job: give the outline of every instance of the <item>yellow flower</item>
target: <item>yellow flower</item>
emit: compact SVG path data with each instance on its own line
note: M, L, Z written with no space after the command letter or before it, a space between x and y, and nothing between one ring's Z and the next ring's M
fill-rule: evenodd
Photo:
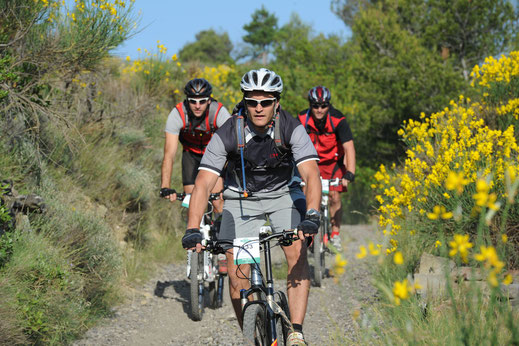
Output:
M513 278L511 274L507 274L504 279L503 282L504 285L509 285L513 282Z
M502 234L501 238L503 243L507 243L508 239L507 235L506 234Z
M410 294L409 288L408 281L409 280L405 279L401 282L397 281L394 283L393 292L394 297L395 301L395 304L398 305L400 304L400 300L404 300L409 298Z
M455 190L458 195L460 195L463 191L464 186L468 184L468 180L464 178L463 173L463 172L456 173L456 172L449 171L447 179L445 182L445 187L449 190Z
M127 56L126 59L126 61L130 61L131 60L130 56Z
M337 254L335 257L335 261L333 267L333 273L336 275L341 275L345 272L345 268L347 264L347 260L343 258L341 254Z
M453 214L452 212L447 212L445 207L437 205L433 207L433 212L431 213L427 213L428 218L432 220L436 220L440 218L440 217L443 219L448 219L452 218Z
M359 259L363 259L362 258L366 257L367 253L366 247L362 245L360 246L359 247L360 252L357 255L356 253L356 257Z
M442 245L441 241L437 240L435 243L435 248L441 247Z
M371 241L368 246L369 252L370 254L374 256L378 256L380 253L380 247L379 245L377 249L375 246Z
M455 234L454 236L454 240L448 243L451 248L451 249L448 255L452 257L459 253L461 258L463 262L467 263L468 261L467 257L468 255L468 250L473 247L473 244L469 242L469 235L465 235Z
M480 248L480 252L479 254L475 254L474 257L477 261L483 262L484 261L485 262L484 266L487 268L491 268L492 267L498 270L499 271L505 266L504 262L500 261L498 257L497 253L494 247L492 246L487 247L485 246L481 246Z
M404 263L404 259L402 253L400 251L396 251L394 255L393 260L395 264L400 265Z

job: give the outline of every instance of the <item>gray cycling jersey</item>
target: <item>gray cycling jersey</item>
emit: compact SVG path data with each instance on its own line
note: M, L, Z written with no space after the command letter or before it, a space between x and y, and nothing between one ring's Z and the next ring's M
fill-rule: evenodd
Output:
M175 135L179 135L181 130L184 126L182 118L176 106L170 113L166 123L165 132ZM219 129L231 116L227 109L222 106L220 110L216 119L216 125ZM213 100L212 103L217 101Z
M274 132L272 128L264 134L255 133L247 124L244 131L246 142L245 168L246 172L247 190L253 192L265 192L274 191L290 184L296 173L296 166L308 160L318 160L317 153L311 141L302 124L283 110L280 114L280 121L283 143L287 150L285 154L278 154L273 140ZM224 176L226 187L239 192L243 187L239 152L237 148L236 123L236 117L234 117L215 132L207 147L199 168ZM226 172L222 173L228 161Z

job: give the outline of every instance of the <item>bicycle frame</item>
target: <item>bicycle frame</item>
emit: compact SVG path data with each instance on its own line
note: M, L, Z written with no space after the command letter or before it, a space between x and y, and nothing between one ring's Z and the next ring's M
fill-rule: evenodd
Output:
M263 226L260 230L260 243L263 247L263 251L265 263L265 277L263 277L260 266L258 263L251 264L251 275L250 273L251 287L247 290L241 290L240 295L242 307L242 319L243 321L245 311L250 305L259 304L264 306L267 312L265 325L267 325L268 331L267 335L270 336L270 344L274 343L278 337L276 329L276 324L275 315L279 313L279 307L275 302L274 297L275 293L274 288L274 283L272 271L271 250L270 240L279 235L275 234L271 235L271 230L270 226ZM261 297L263 295L264 299L249 301L248 297L256 293Z

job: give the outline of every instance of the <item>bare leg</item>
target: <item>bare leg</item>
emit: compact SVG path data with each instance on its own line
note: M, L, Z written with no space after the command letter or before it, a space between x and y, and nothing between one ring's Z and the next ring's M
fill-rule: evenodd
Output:
M249 274L250 270L250 265L243 265L238 266L234 264L233 253L232 249L226 252L228 266L229 286L230 296L231 300L240 328L243 328L242 323L242 310L240 297L240 293L241 289L246 289L250 288L250 283L248 279Z
M310 281L309 268L307 258L307 250L306 243L302 241L296 241L291 246L283 247L287 261L288 266L287 287L288 299L291 318L291 323L303 324L304 319L306 312L310 286Z
M332 230L332 234L338 234L340 230L342 214L342 208L340 194L338 191L329 191L330 200L330 204L329 209L331 218Z

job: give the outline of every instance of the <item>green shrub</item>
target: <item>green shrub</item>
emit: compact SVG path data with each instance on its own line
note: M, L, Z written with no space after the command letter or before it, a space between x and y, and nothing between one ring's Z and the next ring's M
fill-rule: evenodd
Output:
M65 249L53 245L44 235L32 232L22 234L14 246L13 256L8 264L1 272L5 285L1 290L2 293L8 292L9 296L16 301L16 305L9 305L16 313L18 322L31 342L37 344L61 344L80 334L85 328L89 314L88 310L89 304L82 294L85 282L80 274L74 271L73 265L68 261Z
M76 205L80 199L60 192L52 182L46 179L39 193L46 200L47 212L43 215L34 216L34 221L40 230L44 234L56 244L60 245L66 252L66 257L74 271L81 273L84 277L84 285L82 293L86 301L90 302L92 310L106 311L118 296L116 287L119 282L121 263L121 254L109 226L91 210L84 210L82 205ZM74 189L70 186L69 192Z

